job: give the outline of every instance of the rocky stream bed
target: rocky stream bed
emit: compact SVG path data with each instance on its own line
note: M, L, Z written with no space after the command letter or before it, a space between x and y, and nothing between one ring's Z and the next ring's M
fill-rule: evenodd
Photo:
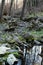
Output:
M33 65L33 62L35 64L35 63L39 65L41 65L41 60L43 59L38 54L41 54L41 48L42 46L34 46L35 43L34 43L34 40L41 41L42 43L41 44L43 44L43 18L42 17L32 17L27 19L25 18L26 19L20 20L19 18L13 18L12 19L10 17L7 16L6 17L5 16L2 18L2 20L0 20L0 65L6 65L3 63L7 58L9 54L14 54L16 56L16 58L18 58L18 59L23 59L23 46L25 44L25 45L28 45L28 50L27 51L26 59L27 59L26 62L27 62L27 65ZM19 63L17 65L21 65ZM40 44L40 43L39 44ZM2 63L2 64L1 63ZM39 64L38 63L39 63Z

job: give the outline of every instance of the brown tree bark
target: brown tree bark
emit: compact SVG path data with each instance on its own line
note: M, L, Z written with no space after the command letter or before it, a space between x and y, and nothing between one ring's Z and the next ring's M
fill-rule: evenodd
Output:
M11 0L11 2L9 10L9 17L11 15L11 11L13 3L14 0Z
M24 0L23 2L23 6L22 10L20 19L22 19L24 15L25 8L26 2L28 0Z
M2 0L1 6L0 15L0 20L2 17L3 13L3 9L5 2L5 0Z

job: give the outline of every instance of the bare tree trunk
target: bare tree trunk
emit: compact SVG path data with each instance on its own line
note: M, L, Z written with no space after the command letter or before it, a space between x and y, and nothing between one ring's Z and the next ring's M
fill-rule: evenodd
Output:
M20 19L22 19L24 15L24 13L26 2L28 0L24 0L23 2L23 6L22 10Z
M32 12L32 0L30 0L30 9L29 14L33 13Z
M11 15L11 11L13 3L14 0L11 0L10 8L9 11L9 15Z
M6 0L2 0L1 8L0 13L0 20L2 18L3 10L4 5L5 1Z
M18 9L18 0L16 0L16 9Z

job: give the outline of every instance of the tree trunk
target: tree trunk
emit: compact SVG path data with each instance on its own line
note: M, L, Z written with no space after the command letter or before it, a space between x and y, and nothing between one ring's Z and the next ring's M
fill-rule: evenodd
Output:
M2 0L1 8L0 13L0 20L2 18L3 10L4 5L5 1L6 0Z
M23 2L23 6L22 10L20 19L22 19L24 15L24 13L26 2L28 0L24 0Z
M18 9L18 0L16 0L16 9Z
M13 3L14 0L11 0L11 2L9 12L9 17L11 15L11 11Z

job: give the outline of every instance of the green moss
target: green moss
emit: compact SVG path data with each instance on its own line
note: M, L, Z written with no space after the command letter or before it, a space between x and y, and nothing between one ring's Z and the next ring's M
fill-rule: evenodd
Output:
M31 14L27 14L26 18L27 17L28 18L36 16L40 17L38 16L43 16L43 12L35 12L37 13L33 12Z
M40 37L43 36L43 29L40 31L36 31L34 30L29 32L34 36L34 40L35 38L36 40Z
M3 58L1 59L5 61L7 58L9 54L14 54L14 56L18 58L22 55L19 54L19 52L11 52L13 53L8 52L3 55L0 55L1 58Z
M2 62L0 60L0 65L2 65Z
M23 41L27 41L21 36L17 37L19 38L19 40L23 42Z

